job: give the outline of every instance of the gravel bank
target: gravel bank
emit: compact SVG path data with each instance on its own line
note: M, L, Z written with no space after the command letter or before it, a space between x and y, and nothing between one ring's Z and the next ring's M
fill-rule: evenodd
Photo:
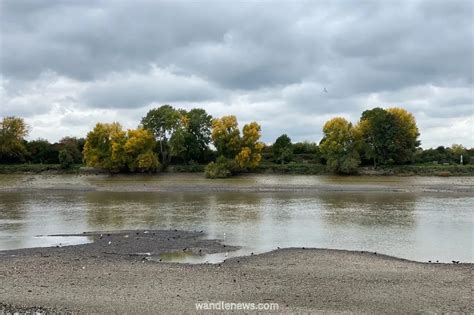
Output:
M203 240L201 232L163 231L125 231L117 233L90 233L96 242L77 246L17 250L0 252L0 311L21 311L36 310L89 313L195 313L195 302L247 302L278 303L280 312L286 313L297 312L311 313L328 312L416 313L421 312L474 312L472 302L473 264L432 264L413 262L372 253L319 249L282 249L263 254L229 259L223 263L214 265L207 264L193 265L150 261L147 257L170 251L191 251L196 254L222 251L224 245L214 240Z

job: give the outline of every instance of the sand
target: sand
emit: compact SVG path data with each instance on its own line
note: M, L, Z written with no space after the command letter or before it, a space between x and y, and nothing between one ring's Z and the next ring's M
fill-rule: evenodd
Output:
M203 232L167 231L140 231L88 233L96 242L87 244L57 248L26 249L0 252L0 311L9 312L120 313L197 313L195 302L233 302L278 303L280 313L314 313L359 312L386 313L455 312L474 313L472 290L474 264L432 264L409 261L373 253L322 249L279 249L264 254L233 258L219 264L202 264L196 265L161 262L149 259L166 252L190 251L195 254L212 253L224 250L224 245L217 240L205 240Z

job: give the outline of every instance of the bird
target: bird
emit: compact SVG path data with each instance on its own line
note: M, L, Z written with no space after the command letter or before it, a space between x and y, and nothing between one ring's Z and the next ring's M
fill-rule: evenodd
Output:
M324 87L323 89L323 93L328 93L327 89Z

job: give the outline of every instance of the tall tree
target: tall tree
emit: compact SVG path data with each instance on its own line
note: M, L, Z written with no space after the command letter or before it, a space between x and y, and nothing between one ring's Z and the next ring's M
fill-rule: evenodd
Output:
M15 162L23 162L27 153L26 147L23 139L27 136L28 132L28 127L23 119L18 117L10 116L8 117L4 117L0 123L0 162L6 163Z
M156 143L153 134L149 130L141 129L127 130L127 138L124 145L124 149L126 156L126 163L128 168L131 172L140 171L155 171L159 165L158 157L154 151Z
M323 128L324 137L320 145L321 152L326 159L328 169L333 172L345 174L355 173L360 163L360 159L357 150L357 136L352 124L345 119L340 117L336 117L326 122Z
M416 150L420 144L418 138L420 134L413 114L402 108L395 107L393 108L388 108L386 111L392 115L395 123L395 130L393 136L394 151L393 158L397 164L401 164L413 161Z
M253 123L248 124L243 127L243 133L240 152L236 155L235 159L241 169L251 169L256 168L259 164L262 158L261 153L265 144L259 141L261 136L261 128L259 124L255 122L251 122Z
M293 157L293 146L291 142L291 139L285 134L284 134L279 137L276 140L272 147L273 154L274 160L275 162L283 164L291 161Z
M126 164L126 156L124 150L124 145L126 141L126 133L122 130L122 126L118 123L113 123L109 124L105 123L97 123L94 129L90 132L87 135L83 153L86 165L111 171L112 172L117 172L123 170Z
M363 112L359 123L356 127L362 138L363 142L362 150L365 158L373 160L374 166L378 164L387 164L394 160L396 153L395 133L397 128L395 119L392 114L381 108L375 108Z
M186 135L185 139L186 151L187 160L203 161L208 150L211 139L212 116L210 115L203 109L196 108L189 111L187 114L188 121L187 122Z
M141 123L142 127L151 131L154 135L158 143L158 149L164 166L168 165L171 160L171 157L169 144L169 140L173 135L175 131L179 128L182 117L182 112L173 108L171 105L164 105L158 108L150 110L145 117L142 118Z
M232 159L239 153L241 146L240 132L238 128L237 118L234 116L224 116L218 119L214 119L212 123L212 132L211 137L219 155Z
M209 149L212 121L212 116L208 115L204 109L193 109L188 112L181 110L182 115L178 126L170 139L170 151L172 156L180 158L183 162L198 161L203 161Z

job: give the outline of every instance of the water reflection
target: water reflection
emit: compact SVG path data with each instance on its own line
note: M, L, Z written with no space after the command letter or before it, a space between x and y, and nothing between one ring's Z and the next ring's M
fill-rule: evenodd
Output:
M0 192L0 249L38 246L37 234L80 233L84 231L132 229L170 229L205 230L211 238L224 239L226 244L242 246L240 253L261 252L281 247L319 247L375 251L416 260L451 260L472 261L472 233L473 219L472 212L474 197L470 196L367 192L327 192L323 193L293 192L249 193L245 192L120 192L66 191L44 192ZM195 256L181 259L196 260ZM46 237L42 242L49 242Z
M378 226L376 225L386 226L395 225L401 227L409 227L415 223L415 217L414 212L418 197L414 194L400 193L364 193L358 192L356 193L323 193L319 196L322 205L326 210L323 217L328 223L338 225L344 224L349 225L353 224L369 226Z

